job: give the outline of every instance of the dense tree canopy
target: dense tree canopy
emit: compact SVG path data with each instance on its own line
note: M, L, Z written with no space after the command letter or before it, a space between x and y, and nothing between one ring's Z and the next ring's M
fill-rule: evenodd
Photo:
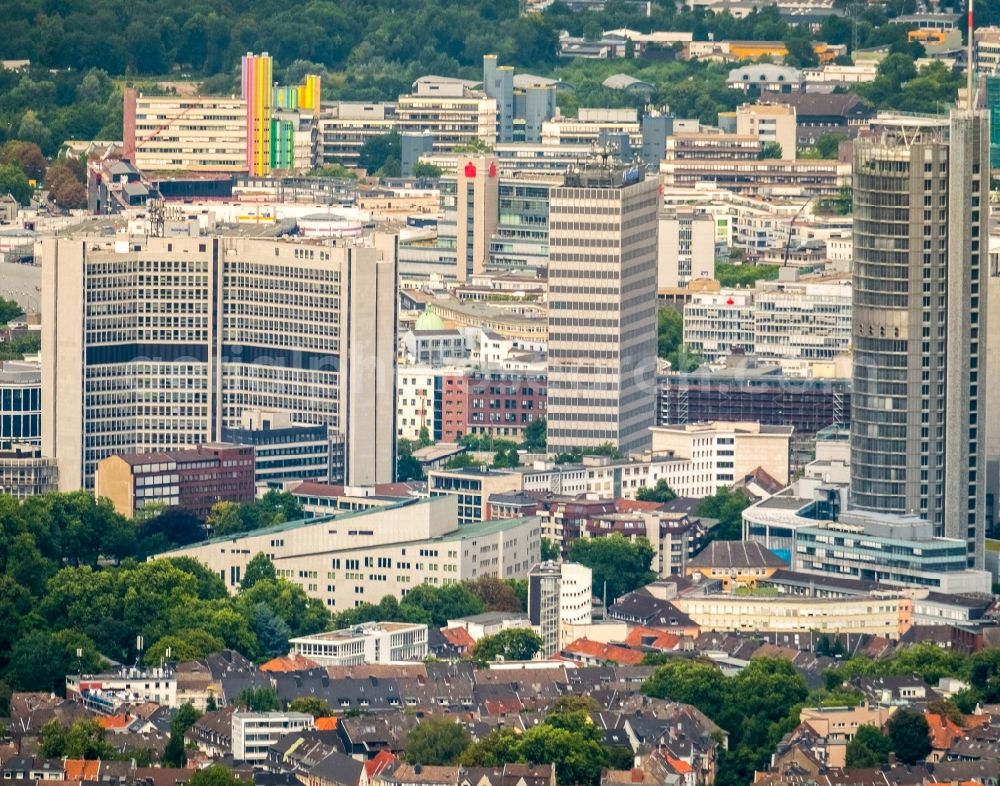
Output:
M405 754L406 760L412 764L431 765L454 765L472 741L468 731L459 723L445 718L430 716L421 721L409 734Z
M475 643L472 654L475 659L489 663L499 659L519 661L531 660L542 648L542 639L529 628L510 628L492 635L484 636Z
M646 539L629 540L617 533L607 537L578 539L571 545L569 555L571 560L589 566L593 573L593 587L595 594L602 595L606 589L609 604L622 595L655 580L655 573L649 569L654 552Z

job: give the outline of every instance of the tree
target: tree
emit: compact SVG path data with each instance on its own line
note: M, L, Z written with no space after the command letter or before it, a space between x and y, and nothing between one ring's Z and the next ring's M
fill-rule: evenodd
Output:
M616 533L607 537L583 538L574 541L569 550L570 560L590 567L593 573L593 586L596 593L603 594L606 582L607 596L610 602L631 591L647 584L655 579L655 573L649 569L653 555L652 547L646 539L628 540L620 534Z
M561 558L559 547L546 537L541 538L541 561L559 561Z
M373 137L365 141L360 150L358 162L360 167L365 169L368 174L382 172L387 176L392 176L392 171L399 172L401 156L401 135L395 130L389 133Z
M443 170L439 166L425 162L418 162L413 165L412 175L417 178L439 179L443 175Z
M866 724L860 726L847 746L847 767L878 767L886 763L889 759L889 754L892 749L892 744L877 726Z
M650 501L662 503L666 503L671 501L677 497L676 493L670 488L665 479L661 478L657 482L655 486L651 488L645 486L637 490L636 495L636 499L640 501Z
M315 718L332 716L333 712L326 700L314 696L300 696L289 703L288 710L303 713L311 715Z
M0 164L13 164L19 167L28 178L40 181L45 173L47 162L43 153L37 144L20 140L8 140L0 151Z
M411 441L404 439L398 439L397 445L396 478L398 482L403 482L409 480L422 480L424 477L423 469L419 461L412 456L414 446Z
M143 655L144 662L151 667L160 665L162 660L181 661L195 660L220 651L225 648L224 640L201 629L184 629L162 637L146 649ZM166 655L169 648L170 654Z
M783 159L783 150L780 143L772 141L773 142L768 142L763 145L758 155L759 159Z
M912 765L925 759L932 749L929 733L929 726L923 714L919 712L907 709L899 709L892 717L887 724L888 736L893 751L898 759L904 763Z
M643 685L643 693L650 696L693 705L711 717L716 718L725 704L727 686L726 679L720 669L712 663L675 658L656 670Z
M28 205L31 199L32 189L24 172L15 164L0 165L0 194L10 194L22 205Z
M409 734L405 754L406 761L412 764L433 765L452 765L457 763L459 758L471 742L471 737L464 727L458 723L444 718L430 716L421 721Z
M90 638L83 634L67 629L53 633L41 630L32 630L19 639L11 651L6 673L6 679L15 691L42 691L63 694L65 690L65 678L67 674L92 672L98 670L103 661ZM77 656L78 649L82 655Z
M80 719L73 722L69 729L65 728L58 719L54 718L42 727L40 738L40 752L47 758L65 758L93 760L112 757L114 750L105 740L105 731L96 720Z
M504 581L494 576L483 576L479 578L464 584L483 604L486 611L513 612L518 612L522 610L520 601L517 594L512 586Z
M544 418L537 418L529 423L525 428L523 433L524 439L522 446L526 451L533 452L544 451L547 444L547 420Z
M474 659L484 662L493 662L502 657L504 661L525 661L530 660L541 650L542 640L538 635L528 628L510 628L493 635L484 636L474 645L472 654Z
M241 589L250 589L259 581L264 580L268 580L272 581L276 579L276 572L273 563L267 555L261 552L255 555L248 563L241 582Z
M281 709L281 704L275 688L269 687L251 687L245 689L236 697L235 702L238 706L249 712L260 712L277 711Z
M244 786L245 782L237 778L232 772L220 764L215 764L210 766L196 771L187 781L188 786Z
M44 122L40 119L35 111L28 109L22 116L16 134L16 138L26 142L33 143L43 150L47 149L51 141L51 134Z
M661 308L658 313L658 357L665 359L669 362L673 370L684 372L691 371L700 366L703 360L697 353L693 353L687 345L683 343L683 316L679 310L671 308Z
M201 717L201 713L196 710L190 702L181 705L171 722L170 736L162 758L163 763L176 768L185 767L186 759L184 735L191 726Z
M716 540L739 540L742 536L742 511L751 504L750 499L740 491L722 488L717 491L715 495L705 498L694 511L700 517L715 519L719 522L711 531L712 538Z

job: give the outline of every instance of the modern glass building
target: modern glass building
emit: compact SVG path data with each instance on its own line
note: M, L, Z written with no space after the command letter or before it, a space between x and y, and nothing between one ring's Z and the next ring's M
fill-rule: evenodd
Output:
M16 361L0 362L0 449L5 450L10 449L14 444L39 446L41 442L41 366L36 363Z

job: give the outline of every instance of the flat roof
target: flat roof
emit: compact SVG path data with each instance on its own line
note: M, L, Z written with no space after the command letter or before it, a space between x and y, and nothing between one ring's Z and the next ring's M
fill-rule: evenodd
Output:
M421 623L387 622L376 622L374 623L366 623L350 628L346 628L323 632L290 639L290 643L324 641L334 642L339 641L347 641L357 639L358 637L380 633L389 633L429 627Z

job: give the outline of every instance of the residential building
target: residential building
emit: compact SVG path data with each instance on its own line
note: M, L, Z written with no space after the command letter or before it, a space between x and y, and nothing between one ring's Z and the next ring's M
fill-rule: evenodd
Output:
M123 704L134 704L151 701L166 707L178 707L176 675L170 669L141 669L122 666L119 670L90 674L67 674L66 679L66 698L78 702L101 714L113 716Z
M304 656L323 666L340 666L376 663L389 663L409 661L420 661L427 657L427 625L396 622L369 622L350 628L325 632L294 638L289 641L293 654Z
M426 76L414 81L412 93L399 96L396 109L397 129L401 132L428 132L433 138L433 150L448 151L465 144L478 143L491 147L497 143L497 101L476 87L481 83L446 77Z
M452 629L463 629L474 643L487 636L495 635L505 630L517 628L531 628L531 623L528 614L521 612L483 612L483 613L447 620L447 628Z
M97 462L113 454L161 452L221 441L223 428L240 428L245 410L287 411L293 423L330 426L345 442L344 476L347 483L362 485L393 480L395 451L396 237L381 234L354 241L299 241L215 236L115 239L65 235L43 241L43 300L44 304L42 394L43 452L59 461L61 489L92 488Z
M291 712L234 712L232 716L232 753L235 761L259 764L267 761L270 746L274 745L282 736L313 727L313 716L305 713Z
M430 497L450 496L456 498L459 524L466 524L489 520L489 498L493 494L520 490L521 476L517 473L492 470L484 468L439 469L427 472L427 489Z
M649 445L648 429L653 423L656 326L657 244L656 235L657 181L645 178L642 168L590 164L566 175L565 186L550 191L549 332L548 448L554 452L610 442L623 451L641 450Z
M618 534L629 540L645 539L654 552L649 568L662 577L673 575L685 575L689 561L701 550L708 532L702 521L682 510L664 510L661 504L654 502L639 502L621 499L614 500L613 512L593 512L579 525L579 536L587 538L602 537ZM568 551L567 531L565 522L552 541ZM539 510L543 523L543 534L549 536L546 528L547 518Z
M863 129L876 111L857 94L852 92L822 92L809 91L788 93L764 93L760 100L773 104L778 103L795 108L797 125L797 144L801 147L814 146L823 134L837 133L849 138L856 136L859 130Z
M652 429L653 452L671 452L674 456L692 459L694 473L704 473L708 481L718 487L726 487L760 467L781 484L788 484L790 477L789 464L790 448L793 426L769 426L754 422L735 423L731 422L713 422L673 426L657 426Z
M982 567L985 505L985 458L980 439L988 405L980 376L985 360L986 310L980 305L988 284L986 258L989 192L988 115L965 101L947 117L878 117L870 131L855 142L854 183L853 378L851 456L851 507L877 513L922 517L933 524L935 534L967 543L968 567ZM920 243L899 241L903 235L921 239Z
M693 279L713 279L715 275L716 237L716 220L711 214L690 206L683 206L660 213L658 220L658 260L657 289L683 287Z
M95 496L110 498L116 512L133 519L148 505L183 508L204 520L217 502L250 503L255 497L254 448L250 446L223 444L204 444L193 449L150 453L133 453L112 455L98 462L95 483Z
M577 563L546 561L533 566L528 575L528 612L531 623L543 640L541 655L546 658L553 656L570 641L563 626L589 624L592 619L593 582L591 568Z
M797 159L797 122L795 107L787 104L773 103L775 104L743 104L736 109L736 134L758 137L763 147L769 144L778 144L781 149L780 159Z
M804 77L800 70L789 67L763 63L747 64L731 70L727 79L727 87L743 91L752 96L759 96L767 92L784 93L802 92L804 85ZM734 42L729 42L734 57L753 57L760 56L741 49L739 54L732 50ZM766 45L768 42L756 42L756 45ZM779 43L780 48L784 49L784 45Z
M296 484L286 483L283 488L299 502L306 517L326 517L349 511L355 511L386 507L411 500L418 496L415 489L404 483L388 483L369 486L355 487L306 480Z
M385 595L401 598L412 588L426 582L440 586L486 576L523 579L540 554L540 525L536 518L459 524L457 498L431 498L328 516L319 516L191 545L168 552L166 556L188 556L197 559L222 578L231 591L236 591L249 561L258 553L268 554L281 578L288 579L335 611L378 600Z

